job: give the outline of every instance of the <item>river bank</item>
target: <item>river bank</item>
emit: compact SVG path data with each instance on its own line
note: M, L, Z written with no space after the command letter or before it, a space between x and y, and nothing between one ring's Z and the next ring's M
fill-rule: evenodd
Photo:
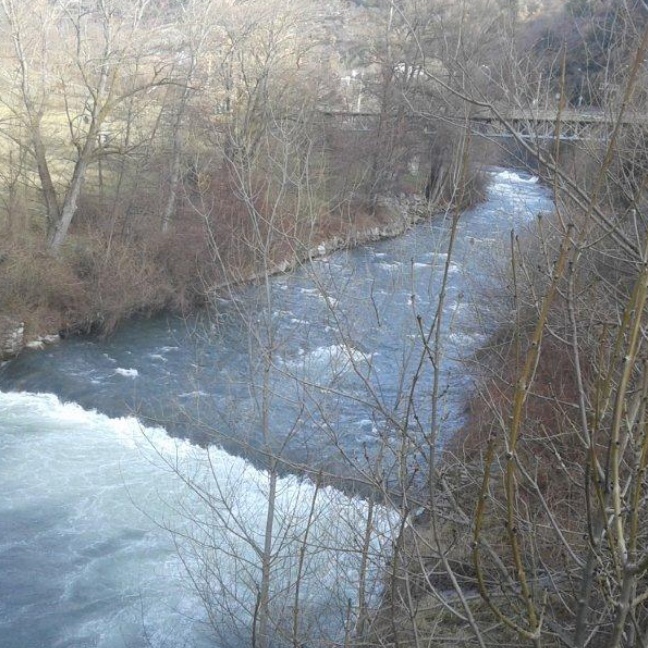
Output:
M286 246L282 242L270 252L262 267L253 269L247 264L225 267L222 261L211 260L216 269L209 279L200 280L200 285L177 287L183 295L178 301L167 294L173 286L157 286L162 294L157 294L155 287L131 296L127 303L113 295L126 278L136 285L137 278L131 275L121 278L116 274L114 278L115 286L108 289L114 298L103 299L101 294L89 296L98 284L106 284L92 271L77 266L97 265L96 259L78 259L85 256L95 256L97 252L82 239L72 242L61 259L45 258L42 251L26 249L5 252L0 267L0 278L4 279L5 305L0 321L0 362L15 358L24 348L41 349L69 335L88 332L109 333L119 324L134 315L152 316L163 311L186 314L203 305L223 291L234 286L256 281L259 277L292 271L301 264L343 249L401 235L410 227L438 213L438 206L432 206L421 196L414 193L382 197L373 213L359 211L351 220L339 219L321 223L305 242ZM24 273L25 254L35 254L32 264L38 277L26 277L20 284L30 284L15 287L13 297L6 295L16 281L16 275ZM50 284L41 273L40 265L44 260L52 266L47 273L48 278L62 277L68 283L64 287ZM190 283L194 282L185 268L178 279ZM196 277L205 271L195 268ZM108 301L102 308L101 301Z
M645 222L619 207L609 210L614 229L597 228L589 212L560 202L552 212L538 214L527 231L511 230L508 267L498 292L500 307L490 311L495 324L469 361L474 378L462 424L436 457L428 475L428 489L417 505L397 543L379 613L366 643L417 647L423 637L436 645L543 645L553 648L585 642L595 646L641 645L648 616L645 595L647 573L645 560L639 572L621 571L627 539L632 538L635 555L646 555L646 534L638 528L646 509L645 367L644 313L645 290ZM625 586L636 588L635 611L626 615L620 600ZM615 489L618 495L616 512L611 503Z

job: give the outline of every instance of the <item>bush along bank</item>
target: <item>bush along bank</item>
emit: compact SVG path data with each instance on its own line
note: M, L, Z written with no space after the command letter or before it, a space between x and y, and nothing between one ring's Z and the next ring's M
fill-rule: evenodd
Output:
M642 259L646 233L627 219L614 232L624 249L614 248L605 231L588 222L589 215L574 211L539 220L532 234L516 241L503 303L514 304L513 312L500 313L500 327L472 360L476 387L465 426L445 448L432 468L421 508L401 535L379 618L379 635L400 646L418 645L417 637L425 636L438 645L544 645L639 646L648 626L648 534L642 522L648 507L645 337L648 270ZM629 245L639 237L644 245Z
M200 220L184 213L182 225L165 234L144 226L129 240L102 235L101 230L81 229L76 230L57 256L51 255L45 247L28 238L15 238L2 244L3 261L0 265L0 310L3 314L0 324L0 343L3 361L16 356L25 346L34 348L55 342L59 336L81 333L109 334L119 323L135 315L150 315L163 311L186 313L207 304L211 295L236 283L252 281L267 274L286 272L311 259L343 248L402 234L408 228L436 211L420 195L402 195L382 198L373 212L358 210L352 218L339 216L324 218L301 241L294 239L278 240L261 264L236 238L241 232L231 232L228 241L221 237L217 242Z

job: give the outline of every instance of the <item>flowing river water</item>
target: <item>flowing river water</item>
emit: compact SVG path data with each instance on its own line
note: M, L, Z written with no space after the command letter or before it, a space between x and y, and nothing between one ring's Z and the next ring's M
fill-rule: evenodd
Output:
M552 210L549 192L530 175L498 169L491 170L487 201L461 215L452 257L447 254L450 221L440 217L411 229L402 237L335 253L261 285L235 289L218 299L214 311L188 320L164 317L127 323L109 339L73 338L40 352L26 352L0 369L0 645L4 648L165 647L245 645L254 607L269 499L268 456L280 455L288 465L304 465L354 479L370 469L387 483L402 468L403 437L416 448L418 436L432 427L432 363L422 363L422 336L432 326L444 271L448 279L443 311L439 382L441 411L435 412L440 444L459 427L471 379L462 362L479 346L507 306L498 302L495 275L505 267L510 230L520 231L538 213ZM370 518L371 565L366 574L369 600L378 593L380 562L391 546L393 515L384 507L370 511L366 500L284 469L278 483L273 541L277 617L298 606L304 612L298 623L306 636L343 633L347 601L354 600L360 584L360 555L350 550ZM412 450L406 464L412 471L421 458Z

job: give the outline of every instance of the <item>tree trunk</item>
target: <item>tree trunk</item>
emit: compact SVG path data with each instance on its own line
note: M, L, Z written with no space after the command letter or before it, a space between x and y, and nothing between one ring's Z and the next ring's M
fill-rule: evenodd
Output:
M54 254L58 252L66 237L73 218L77 210L77 204L83 184L88 165L88 155L81 154L75 166L72 179L65 196L63 206L60 212L59 217L48 240L48 247Z
M274 526L276 494L278 476L275 468L271 468L269 475L269 481L268 508L266 520L263 553L261 560L261 580L259 596L258 613L258 648L266 648L270 645L269 628L269 609L270 593L272 546L272 539Z
M169 192L162 217L161 232L167 234L177 207L178 197L182 179L181 166L181 148L180 125L178 122L174 127L173 142L173 146L169 184Z
M46 150L41 137L38 124L32 124L32 137L37 166L46 213L48 241L52 241L61 218L61 214L55 189L49 169L46 156Z

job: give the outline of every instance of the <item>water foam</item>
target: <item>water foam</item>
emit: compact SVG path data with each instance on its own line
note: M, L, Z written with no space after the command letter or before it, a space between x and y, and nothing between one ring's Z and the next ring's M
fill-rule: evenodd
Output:
M133 368L122 368L120 367L115 369L115 374L117 374L125 377L136 378L139 374L138 370Z
M529 174L507 170L502 170L493 174L499 182L509 182L536 185L540 179L538 177Z
M0 393L0 416L4 424L0 439L0 474L4 475L0 498L0 516L12 533L3 534L0 563L23 575L25 595L17 596L10 581L0 591L3 612L0 634L16 638L6 648L30 645L93 646L108 648L143 644L145 634L154 646L213 645L213 639L204 633L205 607L188 582L186 566L199 578L208 564L213 571L201 594L212 603L217 614L228 607L246 628L254 605L270 484L268 474L216 447L205 449L168 436L162 428L145 427L131 417L113 419L46 394ZM366 502L348 498L337 491L289 476L280 479L277 488L273 587L277 616L292 600L301 549L305 558L301 594L306 616L321 616L335 608L338 616L358 589L359 557L348 549L360 545L356 532L364 528L368 513ZM372 537L372 564L375 572L389 542L391 525L389 514L381 509ZM224 628L227 615L218 622Z
M289 359L284 361L284 365L291 370L304 371L308 374L338 376L342 374L357 370L360 365L365 366L369 364L372 357L372 353L366 353L354 347L338 344L326 346L321 346L307 352L302 349L298 351L298 359Z

